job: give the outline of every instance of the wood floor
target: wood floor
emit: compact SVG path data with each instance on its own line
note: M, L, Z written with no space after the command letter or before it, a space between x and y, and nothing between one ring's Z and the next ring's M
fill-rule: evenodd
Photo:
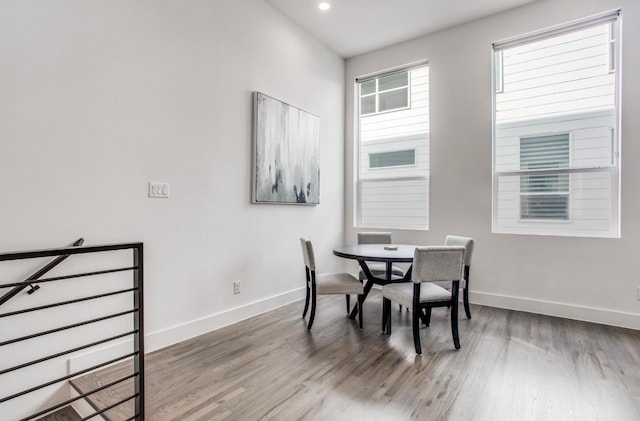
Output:
M69 405L53 413L38 419L38 421L79 421L82 419Z
M150 354L146 358L146 411L148 420L442 420L538 420L587 421L591 420L640 421L640 332L550 317L472 305L472 321L460 316L461 350L455 352L450 334L447 309L434 309L430 328L421 328L423 355L417 356L414 351L410 323L410 313L393 310L392 336L381 335L381 300L378 291L373 291L365 305L363 330L346 318L344 296L326 296L319 299L315 323L310 333L301 317L302 302L295 303L219 330ZM124 368L111 368L93 377L85 379L85 383L105 383L119 376ZM131 392L117 389L101 397L105 404ZM109 411L110 419L119 419L115 411ZM86 385L76 381L76 387L82 390Z

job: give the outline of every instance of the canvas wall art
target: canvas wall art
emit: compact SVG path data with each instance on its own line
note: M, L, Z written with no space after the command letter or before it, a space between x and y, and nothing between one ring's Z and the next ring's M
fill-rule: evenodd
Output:
M255 92L254 108L254 178L253 203L288 204L319 204L320 167L319 162L319 117L259 92Z

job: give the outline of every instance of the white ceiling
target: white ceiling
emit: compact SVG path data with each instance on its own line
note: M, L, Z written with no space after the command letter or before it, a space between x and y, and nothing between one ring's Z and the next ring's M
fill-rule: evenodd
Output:
M320 11L317 6L320 0L265 0L307 30L329 47L343 57L348 58L419 36L532 2L538 0L325 0L331 4L331 9L327 11Z

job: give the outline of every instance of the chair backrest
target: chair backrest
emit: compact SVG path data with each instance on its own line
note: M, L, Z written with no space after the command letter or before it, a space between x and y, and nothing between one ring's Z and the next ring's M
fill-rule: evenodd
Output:
M392 244L392 237L390 232L358 232L357 234L358 240L358 244Z
M471 238L451 235L447 235L445 241L445 245L450 246L461 246L465 247L465 255L464 262L465 266L471 266L471 260L473 252L474 244L474 240Z
M426 247L416 247L414 254L412 273L412 280L414 283L427 282L445 282L463 279L464 260L465 248L462 246L428 246Z
M305 265L309 268L309 270L315 271L315 258L313 248L311 241L305 238L300 238L301 245L302 247L303 257Z

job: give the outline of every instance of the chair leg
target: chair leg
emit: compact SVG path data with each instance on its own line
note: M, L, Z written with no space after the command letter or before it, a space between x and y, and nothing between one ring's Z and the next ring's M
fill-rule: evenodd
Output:
M347 315L349 315L350 309L350 295L348 294L345 295L346 299L346 303Z
M312 288L311 295L311 306L310 317L309 319L307 328L310 330L313 324L315 315L316 307L316 295L315 290L316 289Z
M357 296L358 304L358 318L359 328L363 330L363 309L364 295L361 294Z
M428 308L424 310L424 313L421 309L418 314L420 319L426 327L428 327L430 322L430 308Z
M468 289L465 287L463 290L463 299L465 312L468 319L471 319L471 315L470 311L469 302Z
M383 298L383 307L382 330L382 334L391 334L391 302L388 298Z
M420 319L419 314L421 310L418 308L414 308L412 315L412 326L414 343L416 354L421 354L421 345L419 333L419 329Z
M310 289L307 283L306 290L306 296L304 308L302 317L304 318L306 315L308 310L310 297Z
M451 327L453 340L455 349L460 349L460 345L458 329L458 288L456 284L452 292L452 302L450 315L451 319Z

